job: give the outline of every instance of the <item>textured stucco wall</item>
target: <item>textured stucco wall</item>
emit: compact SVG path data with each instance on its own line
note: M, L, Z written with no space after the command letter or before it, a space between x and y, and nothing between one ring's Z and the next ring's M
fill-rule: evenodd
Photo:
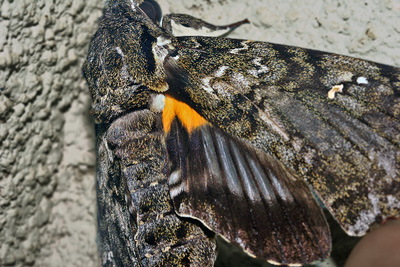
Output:
M0 207L0 265L34 266L96 266L96 248L94 172L94 134L89 112L90 99L85 82L81 76L80 67L86 55L88 43L97 26L97 19L101 14L102 0L35 1L23 0L14 1L0 0ZM230 37L268 41L317 49L349 55L388 64L400 66L400 1L313 1L309 0L293 1L253 0L246 1L230 0L209 1L179 0L160 0L164 13L187 13L216 24L231 23L248 17L252 24L242 26L232 33Z
M74 1L70 0L40 1L21 0L15 1L0 1L0 172L0 266L14 265L19 266L93 266L96 260L95 235L95 203L93 169L95 157L93 152L94 142L93 124L88 115L90 99L80 68L86 55L88 42L96 29L97 18L101 15L102 1Z

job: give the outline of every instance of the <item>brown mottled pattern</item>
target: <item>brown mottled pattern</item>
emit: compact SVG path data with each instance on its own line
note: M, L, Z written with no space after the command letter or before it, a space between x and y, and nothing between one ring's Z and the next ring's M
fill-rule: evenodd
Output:
M182 98L186 97L196 110L214 124L227 132L244 139L265 151L295 170L309 182L346 231L352 235L362 235L367 231L370 224L381 221L389 217L398 217L400 212L400 88L400 71L396 68L358 59L310 50L266 43L207 37L178 37L175 42L180 46L178 64L189 76L190 86L186 87L184 92L178 92ZM334 99L328 99L328 92L334 85L344 84L343 93L337 93ZM218 86L224 83L232 85L238 84L238 76L241 86L229 87L224 94ZM223 76L213 77L220 66L227 66ZM210 77L207 85L215 90L204 90L204 77ZM256 57L267 71L261 71L260 64L253 64ZM356 81L360 77L367 79L367 84ZM209 106L207 99L213 99L213 105Z
M166 93L188 104L213 125L274 157L307 181L346 231L353 235L363 235L372 223L400 215L400 69L353 58L281 45L221 38L193 37L173 37L167 26L161 29L137 8L132 8L132 2L138 5L143 1L109 0L98 30L91 43L87 60L83 67L93 100L92 112L97 122L98 154L97 180L99 215L99 243L103 264L107 266L168 265L211 265L215 257L215 245L195 223L182 220L176 216L170 200L166 178L169 166L160 114L150 110L152 93ZM336 92L333 99L328 98L328 92L337 85L343 85L343 92ZM180 16L181 24L186 16Z
M202 229L195 224L182 220L176 216L170 198L166 174L166 151L160 113L155 114L147 110L130 113L117 119L107 127L99 124L97 128L98 144L98 161L97 176L99 235L99 242L102 262L103 266L211 266L216 258L215 244L213 240L205 235Z
M155 113L148 110L152 92L142 84L153 85L162 83L154 73L159 69L155 66L154 58L148 56L147 52L140 53L143 44L146 50L155 40L155 36L143 31L161 31L147 22L148 27L141 28L146 24L144 16L136 16L130 8L130 1L110 1L104 12L99 28L90 45L88 58L83 67L84 74L87 79L93 99L92 113L98 123L96 127L97 143L97 190L99 233L99 247L102 266L211 266L216 258L216 246L212 237L207 236L197 224L179 219L173 209L167 184L166 171L166 149L161 120L161 113ZM140 40L132 37L142 34L146 35Z

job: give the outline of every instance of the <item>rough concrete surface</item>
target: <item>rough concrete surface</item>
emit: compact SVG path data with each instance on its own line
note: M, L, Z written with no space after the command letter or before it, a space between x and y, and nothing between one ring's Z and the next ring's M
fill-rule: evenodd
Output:
M94 138L93 123L90 117L90 98L80 68L86 55L89 41L96 29L103 2L99 0L38 0L0 0L0 227L0 266L97 266L96 233L96 208L94 184ZM241 1L235 0L160 0L164 13L187 13L216 24L225 24L248 18L252 24L242 26L233 32L229 37L259 40L299 46L344 54L392 65L400 66L400 2L396 0L374 1L320 1L314 0L288 1L258 0Z
M0 23L0 199L0 266L14 265L19 266L95 266L96 258L95 201L93 172L94 162L94 137L93 124L89 115L90 98L80 68L87 53L88 42L96 29L97 18L101 15L102 1L74 1L70 0L38 1L25 0L11 1L0 1L1 10Z

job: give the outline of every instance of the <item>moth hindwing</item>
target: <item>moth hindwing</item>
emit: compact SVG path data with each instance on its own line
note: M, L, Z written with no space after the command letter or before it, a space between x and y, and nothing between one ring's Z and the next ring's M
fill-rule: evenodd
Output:
M216 255L215 233L240 246L248 253L274 264L301 265L325 259L331 250L331 238L325 218L313 194L317 195L349 235L364 235L371 225L399 215L400 170L400 71L396 68L362 60L323 52L269 43L210 37L174 37L170 25L171 20L192 27L217 27L186 15L166 15L162 27L157 26L159 8L153 8L154 1L135 1L114 0L107 3L99 28L90 45L88 58L83 67L93 99L92 113L97 122L96 128L98 153L97 172L99 243L103 264L120 266L175 265L212 266Z

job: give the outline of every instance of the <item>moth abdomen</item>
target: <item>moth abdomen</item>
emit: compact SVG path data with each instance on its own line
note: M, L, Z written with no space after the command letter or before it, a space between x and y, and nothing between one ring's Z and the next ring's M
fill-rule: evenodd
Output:
M100 145L106 153L101 154L100 162L107 163L109 170L115 170L113 176L108 173L100 178L105 184L97 189L99 195L127 192L128 196L119 200L118 204L112 201L118 200L114 196L107 200L113 207L108 210L99 209L99 224L106 226L111 218L118 218L123 232L109 232L110 228L100 227L101 239L101 244L109 244L117 247L112 250L115 258L124 259L128 254L120 254L123 250L115 249L121 247L114 242L126 243L131 245L127 249L133 249L137 254L136 259L130 259L144 266L185 265L209 265L215 260L215 244L213 240L204 234L203 230L195 224L189 223L178 218L175 212L170 198L166 170L167 166L164 133L161 122L161 113L155 113L148 110L143 110L129 113L113 121L105 131L98 133ZM108 247L103 247L104 254L108 252ZM135 221L124 220L125 216ZM111 152L113 157L107 157ZM195 256L200 254L204 257ZM127 215L132 212L136 214Z

